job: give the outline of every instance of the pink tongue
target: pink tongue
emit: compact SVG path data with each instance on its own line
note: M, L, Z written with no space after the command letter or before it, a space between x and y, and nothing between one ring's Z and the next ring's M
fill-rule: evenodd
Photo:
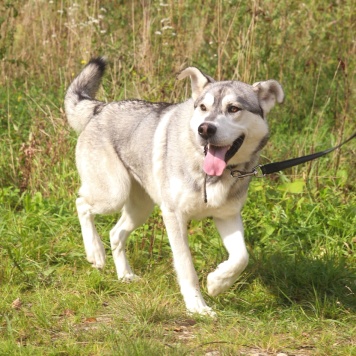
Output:
M225 157L225 155L229 148L229 146L221 147L220 147L209 145L209 148L205 158L203 168L206 174L210 176L221 176L226 166Z

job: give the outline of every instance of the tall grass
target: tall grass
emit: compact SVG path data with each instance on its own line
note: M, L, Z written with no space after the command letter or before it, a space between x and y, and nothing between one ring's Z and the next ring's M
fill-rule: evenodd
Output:
M32 1L8 0L0 3L0 290L0 354L133 354L229 354L283 351L302 355L351 355L355 350L355 306L356 147L354 142L320 160L251 184L248 202L243 213L251 259L247 271L229 292L207 301L219 312L218 322L185 316L171 264L171 255L158 209L130 238L128 253L135 272L143 277L137 284L125 285L117 283L110 253L104 272L92 271L85 262L74 202L79 183L74 162L75 134L68 128L63 109L63 97L68 84L92 56L106 55L111 62L99 95L103 101L134 97L149 100L177 102L190 96L190 83L177 82L174 75L185 67L193 64L217 79L232 79L250 82L274 78L282 83L286 96L285 103L274 110L269 117L271 139L263 153L262 161L277 161L335 145L355 131L355 48L356 18L352 0L318 1L206 1L178 0L156 1ZM204 285L206 274L227 256L211 221L190 223L189 233L194 260ZM97 218L98 229L105 238L118 216ZM104 238L105 248L110 251L108 239Z
M2 129L11 151L3 154L2 167L8 167L10 154L10 168L2 178L19 186L38 185L44 178L31 183L29 167L38 163L35 174L48 171L45 163L48 156L66 156L70 134L66 126L61 101L65 88L88 59L94 55L106 55L112 63L104 87L103 98L108 100L130 97L141 97L149 100L174 101L183 99L189 95L189 84L176 83L174 74L187 65L196 65L218 79L234 79L250 82L274 77L282 83L286 94L286 103L270 116L272 139L264 155L270 159L279 159L319 149L339 142L352 131L355 95L352 89L355 77L354 16L351 0L340 3L318 2L276 2L208 1L203 3L190 1L168 1L164 3L152 1L132 1L130 5L111 2L30 1L22 2L13 0L2 5L2 16L0 46L1 68ZM354 154L345 153L342 158L336 152L333 157L316 164L334 175L341 164L354 180L354 170L348 168L355 164ZM310 173L310 167L294 169L295 174ZM290 139L286 142L278 138L284 135ZM59 150L53 153L50 149Z

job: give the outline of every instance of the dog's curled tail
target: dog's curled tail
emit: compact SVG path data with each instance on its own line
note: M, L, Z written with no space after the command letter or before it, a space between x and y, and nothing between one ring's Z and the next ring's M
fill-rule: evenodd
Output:
M91 59L82 71L74 80L69 87L66 94L64 103L65 105L65 110L68 121L71 127L78 133L82 132L90 120L98 111L103 104L100 102L95 100L95 96L101 82L101 79L104 73L106 66L106 58L101 57Z

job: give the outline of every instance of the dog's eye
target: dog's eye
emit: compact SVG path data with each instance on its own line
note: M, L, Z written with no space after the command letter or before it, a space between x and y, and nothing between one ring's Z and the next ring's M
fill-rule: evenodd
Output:
M201 103L200 108L202 111L206 111L207 109L205 105L203 103L202 105Z
M241 110L239 107L232 105L228 107L228 112L231 113L235 113Z

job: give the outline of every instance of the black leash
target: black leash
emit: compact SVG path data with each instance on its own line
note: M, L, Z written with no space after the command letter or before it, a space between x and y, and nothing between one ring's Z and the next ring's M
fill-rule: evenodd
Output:
M241 179L250 176L263 177L270 174L275 173L288 168L316 159L325 155L339 148L356 137L356 131L353 135L343 142L336 146L323 151L312 154L283 161L279 162L271 163L254 167L252 171L248 172L237 170L230 169L230 173L232 177Z

